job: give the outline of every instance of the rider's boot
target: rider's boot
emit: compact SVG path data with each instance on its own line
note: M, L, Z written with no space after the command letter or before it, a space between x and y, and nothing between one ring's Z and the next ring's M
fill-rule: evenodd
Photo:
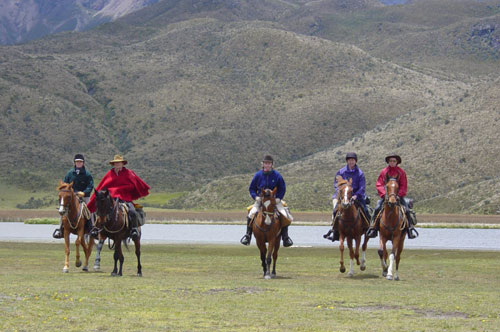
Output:
M283 242L283 246L285 247L289 247L293 245L293 241L291 239L288 235L288 227L290 226L286 226L281 229L281 233Z
M408 211L406 214L406 215L408 219L408 227L407 232L409 240L410 239L414 239L419 236L419 235L418 231L414 228L415 223L412 217L410 212Z
M367 231L366 232L366 236L369 238L373 238L377 237L378 234L377 227L375 220L377 213L373 213L375 214L372 216L370 225Z
M98 239L99 231L100 231L97 227L93 226L90 232L90 234L93 238Z
M56 239L60 239L64 237L64 231L63 227L62 218L61 218L59 226L59 228L58 228L54 231L52 236Z
M58 227L54 232L52 236L56 239L60 239L64 237L64 230L62 224L59 229Z
M137 216L134 212L133 215L129 214L130 218L130 238L134 241L138 240L140 237L139 231L137 225Z
M248 245L250 244L251 240L252 232L252 228L250 224L251 220L251 218L249 217L247 217L247 227L246 234L240 239L241 244L249 246Z

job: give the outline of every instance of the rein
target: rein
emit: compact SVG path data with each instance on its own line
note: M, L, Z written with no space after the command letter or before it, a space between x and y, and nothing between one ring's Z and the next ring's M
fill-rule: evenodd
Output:
M73 227L73 223L70 219L69 214L70 205L76 196L73 190L65 189L60 189L59 192L67 192L71 193L71 196L70 203L67 208L63 216L67 216L66 217L70 226L75 231L78 227L81 219L84 214L83 212L84 206L83 202L80 202L80 207L79 211L77 211L76 221L76 225L74 226ZM65 208L67 207L63 205Z
M106 207L109 212L102 214L97 213L99 217L104 218L103 228L107 233L112 234L118 233L122 231L128 222L127 214L126 210L119 202L119 198L117 198L113 201L111 197L107 195L106 199L107 203L111 202L112 206L108 204ZM122 225L118 230L114 230L110 229L115 225L119 218L119 209L122 209L124 215L124 219Z

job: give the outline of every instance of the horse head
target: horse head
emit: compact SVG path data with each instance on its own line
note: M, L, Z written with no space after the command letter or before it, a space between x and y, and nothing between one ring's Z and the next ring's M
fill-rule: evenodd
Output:
M110 194L107 188L105 188L99 191L95 190L96 204L96 214L101 218L99 218L101 222L104 221L105 217L111 214L113 210L113 199Z
M59 195L59 207L58 211L61 216L65 215L68 211L74 195L74 192L72 186L73 186L73 182L69 183L65 183L60 180L57 189L59 192L58 197Z
M385 201L388 205L390 207L394 207L398 202L399 182L399 173L396 177L392 177L386 176L385 187Z
M273 190L269 189L263 189L261 193L261 200L263 216L265 216L265 221L266 225L270 225L272 223L272 219L274 216L276 203L276 199L275 196L277 191L277 187L276 186Z
M341 203L341 208L343 209L347 209L351 207L353 203L352 197L353 193L352 182L352 177L348 180L343 179L341 176L337 176L336 181L337 179L338 196Z

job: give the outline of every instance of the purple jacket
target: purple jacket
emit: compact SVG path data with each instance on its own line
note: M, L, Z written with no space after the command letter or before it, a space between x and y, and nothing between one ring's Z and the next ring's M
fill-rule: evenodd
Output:
M272 189L277 188L276 198L283 199L286 191L285 183L282 177L279 172L273 169L270 173L266 175L262 170L258 171L254 176L250 184L249 189L250 194L253 199L260 195L262 189Z
M365 178L364 174L360 168L356 165L353 170L349 170L347 165L342 168L337 172L336 176L340 175L343 179L348 180L352 178L353 195L356 195L364 201L366 197L365 196ZM332 199L336 197L338 191L336 178L335 176L334 185L335 191L332 197Z

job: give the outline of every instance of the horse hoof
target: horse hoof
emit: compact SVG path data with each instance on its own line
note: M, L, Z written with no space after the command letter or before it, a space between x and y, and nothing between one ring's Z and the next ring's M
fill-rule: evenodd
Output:
M76 267L80 267L82 264L82 262L81 261L77 261L75 264Z
M350 272L346 275L349 277L353 277L354 275L354 273Z
M84 266L82 269L83 271L88 272L88 266Z
M112 271L111 276L115 277L113 276L118 276L118 274L114 272L113 273Z
M95 265L93 268L95 272L101 271L100 270L100 266Z
M142 273L137 273L138 278L139 277L142 277Z
M345 267L340 267L340 269L339 269L341 273L343 273L347 270L346 269Z
M361 271L365 271L366 267L365 265L361 265L360 268Z
M267 275L264 276L264 279L268 280L271 279L271 276L267 274Z
M69 268L63 268L63 273L68 273L69 272Z
M276 274L271 274L271 278L274 279L276 278Z
M387 276L387 272L385 270L382 274L383 277L386 277Z
M395 281L399 281L400 280L398 276L397 275L394 279Z
M393 280L393 276L391 275L387 275L386 279L389 280Z

